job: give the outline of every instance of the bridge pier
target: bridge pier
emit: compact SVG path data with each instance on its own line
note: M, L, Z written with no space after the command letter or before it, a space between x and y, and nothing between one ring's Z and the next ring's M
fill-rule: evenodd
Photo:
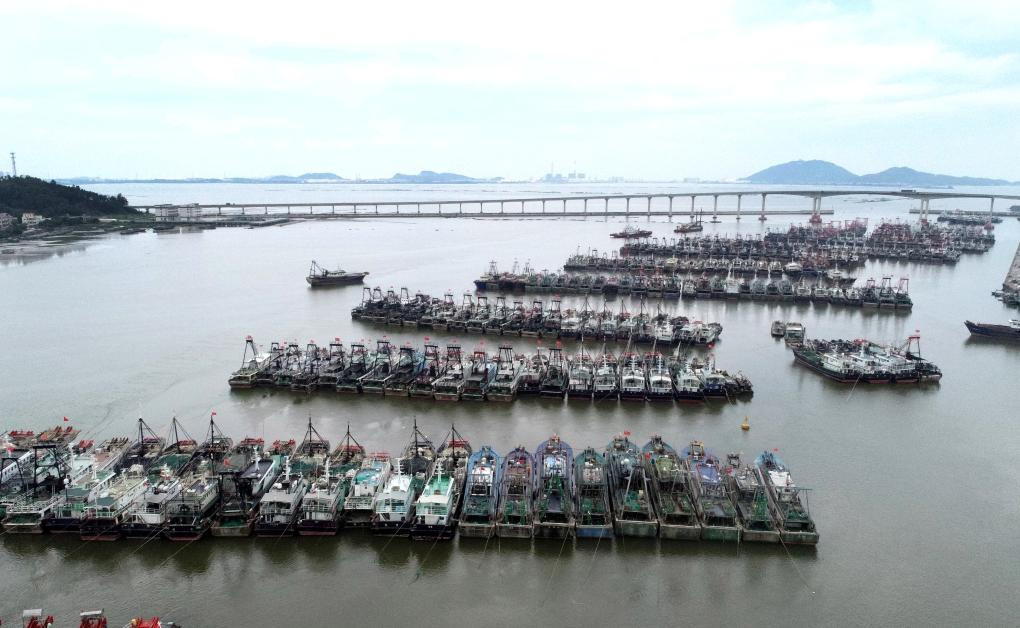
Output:
M567 208L567 200L565 199L563 199L562 204L563 204L562 209L562 213L565 214L566 214Z
M652 197L650 194L647 198L647 201L646 210L647 217L650 221L651 213L651 207Z
M737 197L737 209L736 220L739 222L741 219L741 208L742 194L738 194Z
M588 213L588 198L584 198L584 207L583 211L586 217Z
M766 198L767 194L766 193L762 193L761 213L758 220L763 222L767 220L765 213L766 202Z
M543 198L542 203L542 213L545 214L546 210L546 202Z
M504 212L504 202L502 201L500 201L500 214L503 214Z
M717 218L717 213L718 195L713 195L713 219Z
M993 214L994 214L994 208L995 198L994 196L990 198L989 215L989 219L991 219Z
M604 212L607 219L608 217L608 211L609 199L607 196L604 200Z
M673 207L674 198L671 194L671 196L669 196L669 210L668 208L670 222L672 221Z

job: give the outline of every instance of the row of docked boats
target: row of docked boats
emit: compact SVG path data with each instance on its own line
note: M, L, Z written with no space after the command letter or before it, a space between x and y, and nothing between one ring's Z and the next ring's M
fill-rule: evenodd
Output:
M53 615L49 615L40 608L24 610L21 615L22 628L52 628L58 625ZM109 628L114 625L110 621L103 609L82 611L79 615L79 628ZM181 628L180 624L172 621L162 620L158 617L135 617L123 628Z
M3 522L5 532L79 532L83 540L112 540L131 536L196 541L211 531L213 536L335 535L343 528L365 528L375 534L423 539L450 539L457 533L464 537L543 538L626 536L816 544L819 537L808 509L807 491L793 482L789 469L774 451L767 451L749 463L733 452L723 460L697 440L679 451L656 435L640 449L625 432L616 436L603 448L588 446L578 453L556 434L531 449L519 445L503 456L488 444L476 450L453 426L437 449L415 424L408 443L395 458L386 452L368 452L348 432L334 449L309 421L303 441L276 441L267 447L261 440L246 438L236 445L211 422L206 440L197 444L180 434L184 429L174 420L171 429L177 441L155 436L141 420L138 440L113 439L94 449L83 442L61 444L70 457L106 453L104 464L114 475L108 482L97 468L80 477L56 475L74 514L64 518L59 506L40 511L30 527L23 513L7 513ZM185 495L196 486L197 469L213 462L201 476L216 491L210 502ZM34 500L43 480L23 484L23 496ZM188 478L170 499L153 499L173 490L174 478ZM140 512L155 516L138 528Z
M454 302L452 292L439 299L419 292L412 297L406 288L397 291L365 288L362 303L352 308L352 319L376 324L472 334L590 340L687 345L708 345L714 343L723 331L720 323L708 323L683 316L671 316L659 306L654 313L646 310L645 300L641 298L634 314L623 303L617 312L606 301L596 310L586 298L581 308L563 308L560 297L553 298L547 308L543 301L536 299L527 307L523 301L515 300L509 306L504 295L497 296L491 304L487 296L465 293L459 305Z
M576 293L602 295L608 298L617 294L654 299L704 298L723 299L781 300L861 307L877 307L908 310L913 306L909 293L909 280L902 276L897 285L893 285L891 276L883 277L880 284L870 277L862 286L854 285L855 279L839 271L830 271L824 281L794 280L786 277L776 280L737 278L714 276L704 273L699 276L672 274L660 274L648 275L629 271L610 277L573 274L566 272L541 275L536 283L530 278L522 278L519 283L525 292L560 291L560 285L577 285Z
M357 342L348 347L338 340L323 348L310 342L303 350L296 344L272 343L268 352L262 352L251 337L247 337L241 367L230 376L228 383L234 389L273 387L305 392L320 390L371 395L430 398L441 401L484 400L505 402L528 396L596 400L660 400L701 401L713 399L732 399L753 394L752 382L740 372L733 374L716 367L713 356L703 359L677 351L668 356L654 350L646 352L627 351L618 356L603 346L601 353L590 353L581 345L575 355L566 355L561 347L539 348L532 354L519 354L510 345L502 344L494 355L480 347L467 356L459 344L448 344L442 354L437 344L427 343L421 349L407 345L399 347L384 339L377 341L374 349Z
M829 340L807 339L797 342L787 342L793 351L796 363L835 381L853 384L927 383L938 382L942 376L941 370L933 363L921 357L919 334L911 334L905 343L899 346L879 344L865 339L847 340L843 339Z

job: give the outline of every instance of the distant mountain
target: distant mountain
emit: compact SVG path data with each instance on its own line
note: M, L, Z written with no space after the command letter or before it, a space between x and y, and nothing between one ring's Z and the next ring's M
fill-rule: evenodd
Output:
M473 183L482 181L482 180L454 173L450 173L446 172L440 173L425 170L416 175L396 173L387 182L402 183Z
M391 178L350 180L330 172L308 173L296 176L284 175L277 175L262 177L198 178L172 179L110 179L90 177L79 177L60 179L61 184L78 185L120 183L262 183L295 184L310 183L396 183L425 184L448 183L474 183L500 181L501 178L482 179L454 173L444 172L439 173L426 170L416 174L395 173Z
M857 175L833 163L820 160L798 160L770 167L744 178L747 182L765 184L898 186L931 187L942 187L959 185L968 186L984 186L1011 185L1009 180L953 176L922 172L906 167L893 167L878 173L862 175Z
M856 182L859 176L833 163L820 160L799 160L773 166L760 171L746 178L747 182L766 184L852 184Z

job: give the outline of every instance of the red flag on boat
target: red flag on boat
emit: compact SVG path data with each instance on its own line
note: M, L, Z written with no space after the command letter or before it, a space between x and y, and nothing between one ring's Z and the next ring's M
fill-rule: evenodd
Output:
M229 458L224 458L223 461L224 466L232 466L231 462L230 462Z
M64 422L69 422L70 419L66 416L64 416L63 419Z
M625 431L624 430L623 435L629 437L631 434L631 432L629 431Z
M217 412L216 411L212 411L211 414L211 416L216 416L217 414Z

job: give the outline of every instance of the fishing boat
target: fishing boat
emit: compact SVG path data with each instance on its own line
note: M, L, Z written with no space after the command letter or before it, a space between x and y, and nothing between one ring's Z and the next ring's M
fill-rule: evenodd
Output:
M604 351L597 360L593 380L593 397L596 401L607 399L618 399L619 395L619 377L617 371L618 366L615 356L610 352Z
M548 363L545 374L541 383L540 396L546 397L563 398L568 384L568 377L567 366L562 354L562 349L558 346L549 349L548 358Z
M292 470L289 457L285 457L283 471L273 484L260 500L259 513L255 523L254 530L256 536L277 538L294 534L302 500L308 489L308 481L303 475Z
M534 531L533 493L534 489L534 462L532 457L523 446L518 446L504 458L500 477L498 512L496 531L497 536L507 538L532 538Z
M159 535L163 532L169 503L180 494L183 488L181 478L167 464L159 467L150 467L148 474L149 485L146 491L130 505L121 523L121 533L127 538L151 538Z
M245 389L254 387L257 378L269 368L272 362L272 354L260 353L250 334L246 339L246 343L241 365L239 369L233 372L228 381L229 386L234 389Z
M416 540L439 539L446 540L451 539L456 531L462 495L467 475L468 462L472 455L471 445L451 425L451 430L438 450L432 472L425 484L424 488L415 505L414 519L410 531L411 538Z
M349 425L346 434L324 465L323 472L313 483L303 499L297 525L297 534L305 536L334 536L343 524L343 506L352 489L355 476L364 461L364 448L351 436Z
M663 538L687 540L701 539L702 527L698 519L690 473L674 448L656 434L642 449L646 467L651 479L651 493L659 523L659 535Z
M646 397L650 401L669 400L674 399L674 389L672 377L661 353L653 352L646 355L645 359L646 365L647 388Z
M690 233L701 232L704 228L702 222L700 220L679 224L674 230L675 233Z
M337 378L336 391L344 393L361 393L361 378L366 375L370 364L374 364L374 356L369 355L364 345L360 343L352 343L347 365L340 373Z
M771 334L773 337L782 338L786 335L787 327L786 322L779 320L774 320L771 325Z
M168 507L164 536L171 541L195 541L201 539L211 528L213 518L220 501L220 486L211 462L206 461L196 468L194 474L188 479L187 484L177 497L171 500Z
M424 354L409 346L402 346L399 350L392 373L384 380L384 395L391 396L408 396L410 386L424 368L425 364Z
M695 504L702 527L701 539L705 540L740 541L740 526L735 508L729 493L729 487L717 457L710 451L706 449L701 441L692 441L681 453L693 480L692 485L694 490Z
M464 500L459 523L459 535L465 537L473 537L490 538L495 532L502 469L501 458L492 447L486 445L471 455L467 462Z
M445 366L441 363L438 351L438 345L428 343L428 337L423 351L424 361L424 366L411 382L407 389L409 397L434 398L434 385L445 373Z
M760 479L768 489L771 511L780 528L780 540L786 544L796 544L817 545L819 535L809 511L807 500L808 490L797 486L793 481L789 470L774 450L764 452L754 459Z
M879 345L864 339L823 341L819 340L808 340L792 346L796 362L830 379L843 383L864 383L873 384L938 382L943 375L937 366L921 357L919 345L920 335L910 335L906 343L898 347Z
M780 541L780 532L769 506L768 491L755 465L743 464L739 453L730 453L727 457L726 475L741 523L741 540L751 542L765 542L776 543Z
M678 357L671 365L671 371L675 397L681 402L702 402L706 400L705 389L705 384L699 374L690 361Z
M460 398L464 400L484 400L489 386L496 376L497 366L495 362L491 360L485 350L477 349L473 353Z
M964 323L972 336L1001 339L1014 340L1020 340L1020 319L1011 319L1008 325L985 323L975 323L968 320Z
M658 525L650 495L651 484L640 459L640 454L637 448L629 439L629 433L624 432L613 439L606 447L609 471L610 492L612 499L614 529L617 535L637 537L653 537L657 535Z
M500 345L496 362L497 367L495 376L488 388L486 394L486 398L491 401L508 402L514 400L521 384L521 379L524 368L524 360L515 356L513 349L510 345Z
M391 343L386 340L378 340L372 362L366 365L368 370L359 380L361 393L369 394L383 394L386 381L393 372L393 351Z
M220 505L211 522L211 534L215 537L246 537L251 534L258 516L261 499L273 484L281 471L283 455L266 452L263 439L246 437L235 446L222 461L218 469L218 478L221 495Z
M307 283L312 287L320 287L363 283L364 279L369 273L367 272L348 272L341 269L331 270L323 267L313 260L309 272L306 278Z
M148 478L142 466L136 464L129 468L121 471L95 501L87 506L79 527L80 539L88 541L112 541L121 538L120 525L130 504L143 494L148 486Z
M374 452L365 459L353 480L351 491L344 502L344 519L346 527L368 527L372 521L374 503L382 488L389 479L392 471L392 465L390 455L385 452Z
M784 337L787 343L793 344L803 342L805 335L805 329L804 325L798 322L788 322L786 326Z
M160 456L164 449L165 439L156 435L143 419L138 418L138 433L137 437L121 460L117 470L139 466L146 470L155 463Z
M597 451L592 447L588 447L574 459L574 468L576 491L576 502L575 533L578 538L612 538L614 534L611 505L608 487L608 476L605 455Z
M80 524L87 506L92 503L105 491L116 476L115 469L131 444L127 438L119 437L109 439L98 446L77 454L72 462L71 476L81 476L77 481L71 481L68 487L63 491L64 499L53 511L53 517L47 522L46 529L52 533L78 533ZM74 472L74 467L76 463L85 467L80 474Z
M416 501L423 491L427 477L431 475L436 456L436 451L430 440L421 432L415 422L412 433L412 438L396 462L394 470L375 500L371 523L372 533L395 536L408 534L414 521Z
M620 383L619 387L621 400L631 400L644 401L647 397L647 381L643 362L637 354L631 353L625 356L620 372Z
M575 524L573 478L573 457L572 448L556 434L538 445L534 458L537 469L537 480L533 526L535 537L554 538L564 538L574 533Z
M464 367L460 345L447 345L443 375L436 380L433 385L433 395L436 400L443 401L459 401L463 392L466 382L464 375Z
M653 232L645 229L640 229L631 225L627 225L622 231L616 232L610 234L611 238L624 239L632 239L645 238L651 236Z
M523 364L518 391L518 396L528 396L539 395L541 391L541 384L545 377L548 367L548 357L542 354L541 349L538 349L535 354L526 359Z
M566 395L568 399L572 398L593 399L593 390L595 365L591 355L585 352L582 344L577 355L568 361L567 370L568 374Z

